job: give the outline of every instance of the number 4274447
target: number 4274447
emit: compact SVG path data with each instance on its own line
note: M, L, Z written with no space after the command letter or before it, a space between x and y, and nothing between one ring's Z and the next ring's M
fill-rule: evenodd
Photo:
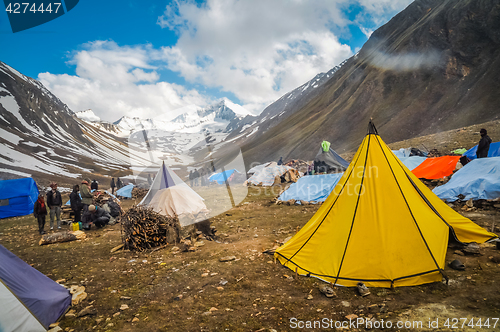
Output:
M49 3L47 4L41 3L38 5L35 3L28 3L22 2L24 3L9 3L6 8L6 11L12 14L16 14L37 13L50 13L54 12L56 15L60 9L62 3Z

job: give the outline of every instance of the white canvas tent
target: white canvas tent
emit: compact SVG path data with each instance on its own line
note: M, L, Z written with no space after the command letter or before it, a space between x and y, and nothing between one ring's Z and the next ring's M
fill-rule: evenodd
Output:
M163 163L155 177L150 189L139 205L151 207L154 211L167 216L173 216L177 215L182 226L186 226L206 219L206 213L209 212L202 197L200 196L178 177L169 167Z

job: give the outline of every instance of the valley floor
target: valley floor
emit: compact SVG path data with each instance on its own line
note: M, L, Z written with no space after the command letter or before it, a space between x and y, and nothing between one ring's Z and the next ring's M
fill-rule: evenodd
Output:
M172 245L152 252L138 253L125 250L111 253L111 249L121 244L121 224L87 232L87 240L40 246L35 217L29 216L0 220L0 243L47 276L66 285L85 285L88 296L83 302L71 308L77 313L91 305L95 308L94 314L81 317L62 317L60 327L65 331L283 331L298 330L315 331L322 330L318 324L334 324L353 314L360 318L374 318L377 322L393 323L393 330L444 331L485 331L499 329L500 321L493 329L494 318L500 318L500 285L497 281L500 274L500 252L491 244L481 245L481 256L460 256L455 245L449 244L446 263L458 258L466 265L466 271L455 271L446 266L445 271L450 279L449 284L439 283L392 289L372 288L370 296L360 297L354 288L336 287L336 297L327 298L317 289L322 281L301 276L297 278L292 271L275 263L273 257L262 252L293 234L311 218L319 206L295 206L277 205L272 202L279 191L250 186L248 196L236 207L210 220L217 230L217 241L203 240L204 244L194 252L172 253ZM495 210L460 212L488 230L499 220L500 214ZM236 255L236 260L222 263L219 258ZM413 328L395 328L397 323L412 324ZM476 325L480 317L482 324L489 318L490 327ZM126 209L134 204L134 200L127 200L122 203ZM364 327L355 328L351 326L343 330L362 331ZM320 325L326 330L336 330L330 325ZM428 323L439 323L438 330ZM120 310L122 304L128 304L128 309ZM474 328L467 326L473 318Z

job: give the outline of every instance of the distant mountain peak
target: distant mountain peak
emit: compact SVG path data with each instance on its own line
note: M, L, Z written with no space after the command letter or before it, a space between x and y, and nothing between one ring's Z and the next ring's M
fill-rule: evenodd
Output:
M91 109L87 109L87 110L76 112L75 115L80 119L90 122L100 122L101 120Z

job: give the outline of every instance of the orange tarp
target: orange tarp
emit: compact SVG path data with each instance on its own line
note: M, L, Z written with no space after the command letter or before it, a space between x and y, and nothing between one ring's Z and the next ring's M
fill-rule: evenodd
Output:
M456 167L456 165L460 158L460 156L444 156L442 157L428 158L411 172L418 178L431 179L439 179L452 174Z

